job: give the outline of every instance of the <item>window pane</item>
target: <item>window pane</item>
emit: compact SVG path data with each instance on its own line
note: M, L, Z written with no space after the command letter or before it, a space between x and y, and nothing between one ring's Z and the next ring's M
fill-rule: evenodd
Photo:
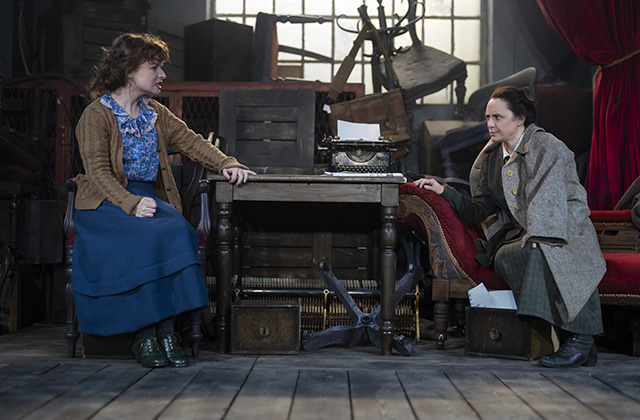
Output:
M369 65L367 65L364 69L364 78L365 90L365 94L368 94L373 93L373 89L372 76L371 69Z
M431 94L425 97L424 98L424 102L430 104L446 104L451 103L451 96L450 91L451 89L449 85L448 87L437 92Z
M404 49L411 47L412 43L413 43L409 33L408 32L400 36L395 37L394 40L394 47L398 50L401 46Z
M480 17L480 0L455 0L454 7L454 16L476 17Z
M243 10L243 0L230 1L214 1L215 8L215 12L216 16L220 14L242 14Z
M276 25L277 30L278 42L280 44L294 47L298 48L302 48L302 24L283 23L279 22Z
M294 15L298 15L302 14L302 2L299 0L276 0L275 9L275 14L284 14L288 15L290 14Z
M465 84L465 86L467 89L465 97L465 103L466 103L470 95L477 90L480 86L480 69L479 65L472 64L468 64L467 69L468 75Z
M292 71L301 67L305 79L329 82L352 47L356 34L343 31L337 25L336 17L343 14L349 16L340 20L340 25L357 32L360 22L357 9L364 3L367 7L367 11L376 27L380 26L378 22L378 0L214 0L213 4L216 18L233 20L255 28L255 18L258 12L292 15L325 16L334 22L304 24L277 23L278 43L332 57L336 60L336 64L320 63L310 58L304 58L296 54L279 53L278 58L281 65ZM481 28L480 24L481 0L426 0L424 8L425 19L416 22L416 32L421 42L465 60L468 67L467 96L478 88L480 72L480 42ZM364 52L370 54L372 50L372 41L365 41L356 59L357 63L349 78L349 82L364 82L366 93L373 93L370 58L364 56ZM409 4L408 0L382 0L388 26L393 25L394 15L404 16ZM452 85L422 99L424 103L446 104L455 102ZM412 44L411 36L407 33L394 39L395 48L409 48ZM416 12L418 17L423 16L423 6L418 4Z
M480 61L480 24L479 20L456 20L454 24L454 35L456 40L454 50L454 55L459 58L465 61Z
M362 0L338 0L334 2L335 4L335 14L338 15L345 14L349 16L358 16L358 12L357 10L362 4ZM326 0L312 0L315 1L328 1Z
M304 38L304 48L309 51L331 57L332 53L331 42L332 42L331 31L331 26L326 24L309 23L311 24L304 24L305 28L304 29L305 33ZM279 40L279 42L283 42L285 40Z
M363 76L361 71L359 71L359 66L354 66L354 68L349 77L347 81L347 83L361 83L362 81L362 76ZM335 67L335 72L337 72L339 67Z
M349 53L358 34L353 34L342 30L335 25L335 52L334 59L342 61ZM348 28L355 28L358 21L354 19L341 19L340 22L341 26Z
M426 10L426 16L451 16L452 12L452 0L431 0L425 2Z
M425 44L443 51L449 53L452 51L451 40L451 20L435 19L425 20Z
M331 69L331 65L324 63L304 63L304 79L306 80L313 81L330 82L332 78Z
M273 13L273 4L272 0L245 0L246 4L246 14L256 14L259 12L269 13ZM240 3L242 1L234 0ZM230 0L225 0L228 1Z
M313 0L315 1L306 1L305 4L304 13L308 15L332 15L332 5L330 1L322 0L324 1Z

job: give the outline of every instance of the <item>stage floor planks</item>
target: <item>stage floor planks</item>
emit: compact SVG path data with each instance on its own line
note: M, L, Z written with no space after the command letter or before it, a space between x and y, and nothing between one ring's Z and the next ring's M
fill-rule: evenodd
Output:
M640 359L600 348L599 366L560 370L542 368L535 362L465 356L461 338L451 338L445 351L436 351L434 342L425 340L415 346L413 357L382 357L373 346L350 349L335 347L285 356L236 356L217 353L210 342L204 341L200 356L187 368L144 369L131 360L65 357L64 325L46 323L0 337L0 419L24 419L288 419L292 420L341 419L609 419L640 419Z

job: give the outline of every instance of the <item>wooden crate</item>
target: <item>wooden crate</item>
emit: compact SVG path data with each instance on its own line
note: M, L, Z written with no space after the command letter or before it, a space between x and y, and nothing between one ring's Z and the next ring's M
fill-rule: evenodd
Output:
M164 67L169 79L176 81L184 81L184 67L183 24L171 18L149 10L99 2L81 1L63 7L55 6L42 13L38 18L38 35L39 67L40 71L60 73L81 79L89 79L93 74L93 68L100 60L102 47L110 45L114 38L124 32L150 32L160 36L170 46L171 62Z

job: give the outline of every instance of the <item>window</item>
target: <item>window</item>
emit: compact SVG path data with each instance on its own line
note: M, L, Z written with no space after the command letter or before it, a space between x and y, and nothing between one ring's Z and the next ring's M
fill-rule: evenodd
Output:
M210 0L208 10L211 16L220 19L227 19L254 27L258 12L271 13L279 15L303 15L323 17L328 21L321 23L277 23L278 44L313 52L335 59L333 64L294 54L280 52L278 56L279 77L300 77L306 80L317 80L329 83L345 57L349 53L356 35L342 29L358 30L360 20L357 9L364 3L374 24L378 26L378 0ZM424 2L424 17L415 24L418 36L424 44L454 55L467 63L468 76L466 82L467 96L479 87L481 74L481 0L418 0ZM348 81L364 83L366 93L373 92L370 62L365 55L372 51L371 43L366 41ZM408 0L382 0L385 12L387 25L391 26L407 12ZM423 98L424 103L446 104L455 102L452 86ZM395 38L395 47L407 47L411 45L409 33ZM417 13L421 17L423 7L419 3Z

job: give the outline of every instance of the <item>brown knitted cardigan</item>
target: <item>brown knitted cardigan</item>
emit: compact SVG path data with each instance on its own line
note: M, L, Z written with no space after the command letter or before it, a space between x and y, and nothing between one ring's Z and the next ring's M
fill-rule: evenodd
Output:
M77 193L75 209L95 209L106 199L119 207L131 216L142 197L130 193L125 187L128 182L125 174L123 162L123 144L116 118L110 110L98 100L90 104L84 111L77 125L76 134L82 159L86 174L80 174L76 177ZM181 211L181 202L177 186L171 170L167 149L171 147L208 168L219 172L225 169L235 167L247 169L244 165L239 164L235 158L227 156L200 135L190 130L184 122L173 114L168 108L154 100L150 100L149 104L158 115L156 125L158 140L159 168L154 188L162 199Z

